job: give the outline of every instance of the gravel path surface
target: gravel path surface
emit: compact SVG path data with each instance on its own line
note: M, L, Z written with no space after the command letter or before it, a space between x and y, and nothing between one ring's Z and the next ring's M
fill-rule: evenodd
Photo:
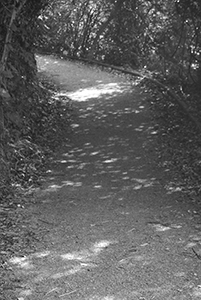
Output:
M201 299L201 227L198 209L179 191L171 191L164 188L171 176L158 166L155 151L157 144L157 134L149 107L150 97L143 88L123 77L80 64L57 59L49 56L37 57L40 70L52 76L60 85L63 95L69 96L72 100L74 114L72 126L72 135L64 137L65 144L51 161L42 189L37 192L35 205L29 208L36 222L45 233L43 240L37 247L35 252L25 257L13 257L10 263L25 284L19 289L18 300L54 300L58 299L93 300L194 300Z

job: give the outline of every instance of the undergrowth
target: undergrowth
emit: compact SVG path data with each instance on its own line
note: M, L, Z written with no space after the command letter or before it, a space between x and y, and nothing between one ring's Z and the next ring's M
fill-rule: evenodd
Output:
M60 97L58 88L52 83L50 78L47 78L44 74L40 73L39 76L39 84L36 95L32 99L27 110L24 114L23 121L20 131L15 128L9 128L10 132L10 140L8 144L8 159L10 166L10 176L11 182L14 187L26 188L40 183L40 176L44 170L46 160L50 154L58 148L62 144L64 133L66 137L69 131L70 134L70 122L72 111L70 101L67 97ZM16 131L18 137L16 140Z
M68 139L68 131L70 134L70 126L72 111L69 98L62 96L60 98L58 89L50 79L40 72L39 80L36 84L32 97L27 97L27 102L24 106L19 120L13 120L9 117L5 121L7 132L7 147L6 151L9 171L9 179L5 182L1 183L0 190L0 262L1 269L0 290L0 298L5 299L12 300L16 299L15 290L19 285L20 280L6 262L14 255L24 255L34 250L34 243L40 242L40 227L35 228L34 221L31 221L33 217L24 207L34 201L33 196L29 197L31 191L41 183L41 177L45 170L45 166L49 156L62 144L65 135Z
M196 201L199 201L199 197L201 194L201 134L185 112L181 108L176 101L169 96L163 91L159 91L159 89L151 84L146 82L146 86L149 90L149 92L152 96L150 100L150 104L153 115L155 126L158 133L158 144L157 148L158 162L164 169L164 171L168 174L170 179L168 185L165 186L169 193L180 191L186 193ZM199 91L195 91L191 94L189 94L188 102L189 112L196 116L196 118L201 119L201 111L197 109L200 105Z

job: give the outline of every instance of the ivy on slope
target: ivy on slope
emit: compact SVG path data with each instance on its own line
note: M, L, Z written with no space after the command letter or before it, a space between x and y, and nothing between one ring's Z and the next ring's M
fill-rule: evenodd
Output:
M168 96L152 85L151 84L148 88L152 96L150 103L158 138L158 145L156 149L158 156L158 164L163 167L169 180L165 187L169 193L180 191L188 194L194 201L198 201L201 193L201 134L179 105ZM201 118L200 111L200 103L198 94L194 92L194 95L191 95L191 100L188 104L190 109L196 116L199 120Z
M46 160L49 154L62 144L64 133L67 138L68 132L70 133L70 125L69 127L72 111L69 100L66 96L64 100L57 96L58 91L56 86L47 78L43 74L39 74L39 84L27 108L24 109L22 124L20 129L13 126L13 123L8 124L10 135L10 141L8 144L9 149L8 153L10 165L10 169L12 184L19 187L29 187L36 184L39 184L39 176L43 173ZM16 134L18 138L15 140Z

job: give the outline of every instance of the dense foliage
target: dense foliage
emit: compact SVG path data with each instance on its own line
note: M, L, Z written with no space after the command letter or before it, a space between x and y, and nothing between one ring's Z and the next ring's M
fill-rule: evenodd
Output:
M185 0L149 1L139 0L109 1L101 0L97 1L91 0L61 0L57 1L53 1L49 7L40 15L39 24L40 40L36 41L39 51L52 52L59 54L64 53L71 56L78 57L87 57L94 58L120 66L125 65L133 68L145 67L151 71L160 72L165 76L170 77L172 82L183 81L187 80L196 83L199 87L201 79L200 72L201 57L200 59L201 39L201 5L199 1Z
M67 123L65 110L60 101L54 99L55 88L38 76L34 52L37 36L36 25L41 11L49 2L45 0L31 1L33 0L4 0L0 2L0 55L1 59L0 64L0 198L3 199L10 191L9 186L14 185L30 186L38 181L38 170L44 163L45 153L58 144L55 138L53 144L52 137L60 126ZM57 136L59 139L59 130Z

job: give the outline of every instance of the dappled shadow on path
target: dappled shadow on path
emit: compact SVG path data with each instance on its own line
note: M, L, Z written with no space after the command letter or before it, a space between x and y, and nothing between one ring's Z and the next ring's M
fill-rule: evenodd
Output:
M83 273L98 267L101 262L99 257L100 253L112 245L117 243L117 241L101 240L102 241L96 242L87 249L85 249L78 251L74 251L65 253L61 253L47 250L48 251L36 252L33 254L27 256L19 257L14 257L10 259L9 263L17 268L22 273L32 280L32 284L23 289L19 294L24 297L28 297L32 295L34 291L33 290L34 285L44 281L51 281L53 280L55 284L55 288L49 288L49 285L46 285L47 291L43 291L45 294L45 296L51 296L55 294L60 294L61 298L61 288L57 288L57 281L63 278L69 277L77 274L82 275ZM66 296L80 291L71 289L65 293ZM51 260L54 265L54 268L50 262Z
M50 190L56 190L64 186L80 187L84 184L88 184L93 185L95 189L109 186L114 190L120 187L137 189L150 186L156 183L154 172L149 168L150 150L154 151L153 147L149 147L157 135L158 125L155 123L153 127L150 117L145 113L147 109L146 96L138 86L136 81L131 82L123 77L114 76L99 69L81 64L60 59L56 59L52 56L37 56L38 67L40 71L44 72L52 76L54 80L58 83L61 89L54 97L64 101L68 98L72 99L72 104L76 117L71 125L73 132L69 143L67 143L59 159L53 161L52 168L47 173L52 183ZM172 193L181 191L181 187L170 182L166 185L167 193ZM168 168L164 167L165 173L169 172Z
M43 240L35 253L14 257L8 262L26 281L19 289L18 300L28 299L32 300L45 299L51 300L60 299L95 300L174 299L190 299L190 297L184 298L185 288L189 288L187 279L189 268L193 262L185 260L178 253L182 251L184 246L188 249L201 240L199 236L188 236L184 213L177 210L171 201L172 195L166 195L160 185L158 176L163 172L158 171L155 154L157 131L157 125L152 123L147 106L148 97L139 87L120 81L116 83L94 78L94 82L84 82L83 72L79 78L85 86L78 86L71 91L66 90L57 94L59 98L71 97L74 114L71 125L72 135L64 137L64 143L56 157L52 157L49 168L44 179L44 184L36 197L36 206L32 208L34 224L39 224L43 233ZM199 290L196 286L191 292L199 296ZM186 263L186 269L179 268Z
M148 241L141 238L135 234L137 243L129 243L125 246L125 241L104 239L92 243L88 243L87 247L74 251L69 250L72 247L66 247L66 253L58 248L56 252L53 249L40 251L34 253L26 256L22 256L14 257L9 260L9 264L16 269L20 276L26 276L27 284L20 287L19 299L31 299L35 300L42 299L65 299L72 295L73 299L93 299L97 300L116 299L122 300L127 299L144 299L150 296L159 299L164 296L171 300L175 293L181 295L181 291L175 292L175 282L176 278L181 280L186 276L185 272L179 271L177 266L172 265L171 257L167 258L171 268L171 279L163 268L159 268L157 258L155 252L155 247L158 246L158 251L161 252L161 241L158 240L158 236ZM170 230L179 230L180 227L159 226L159 224L150 224L153 229L150 233L164 232L163 233L167 239L167 231L170 231L168 237L172 239L178 247L181 243ZM195 296L200 297L201 293L198 287L194 287L190 292ZM124 235L130 235L132 231L127 231ZM191 299L185 298L182 292L182 298L174 298L177 299ZM188 243L186 247L192 247L192 243ZM156 283L154 276L158 275ZM145 251L147 247L149 251Z
M125 94L110 98L103 98L98 96L92 99L74 103L76 114L74 121L71 125L73 133L70 139L63 148L63 151L58 159L52 159L52 168L47 171L50 180L50 184L46 191L55 191L65 186L69 186L78 188L84 185L89 185L96 189L100 189L107 187L113 190L132 188L136 190L149 187L156 183L156 179L153 174L153 170L149 167L152 159L149 152L154 138L157 132L150 124L150 119L146 112L144 114L146 104L145 95L140 95L139 90L136 94L133 90L131 85L125 97Z

